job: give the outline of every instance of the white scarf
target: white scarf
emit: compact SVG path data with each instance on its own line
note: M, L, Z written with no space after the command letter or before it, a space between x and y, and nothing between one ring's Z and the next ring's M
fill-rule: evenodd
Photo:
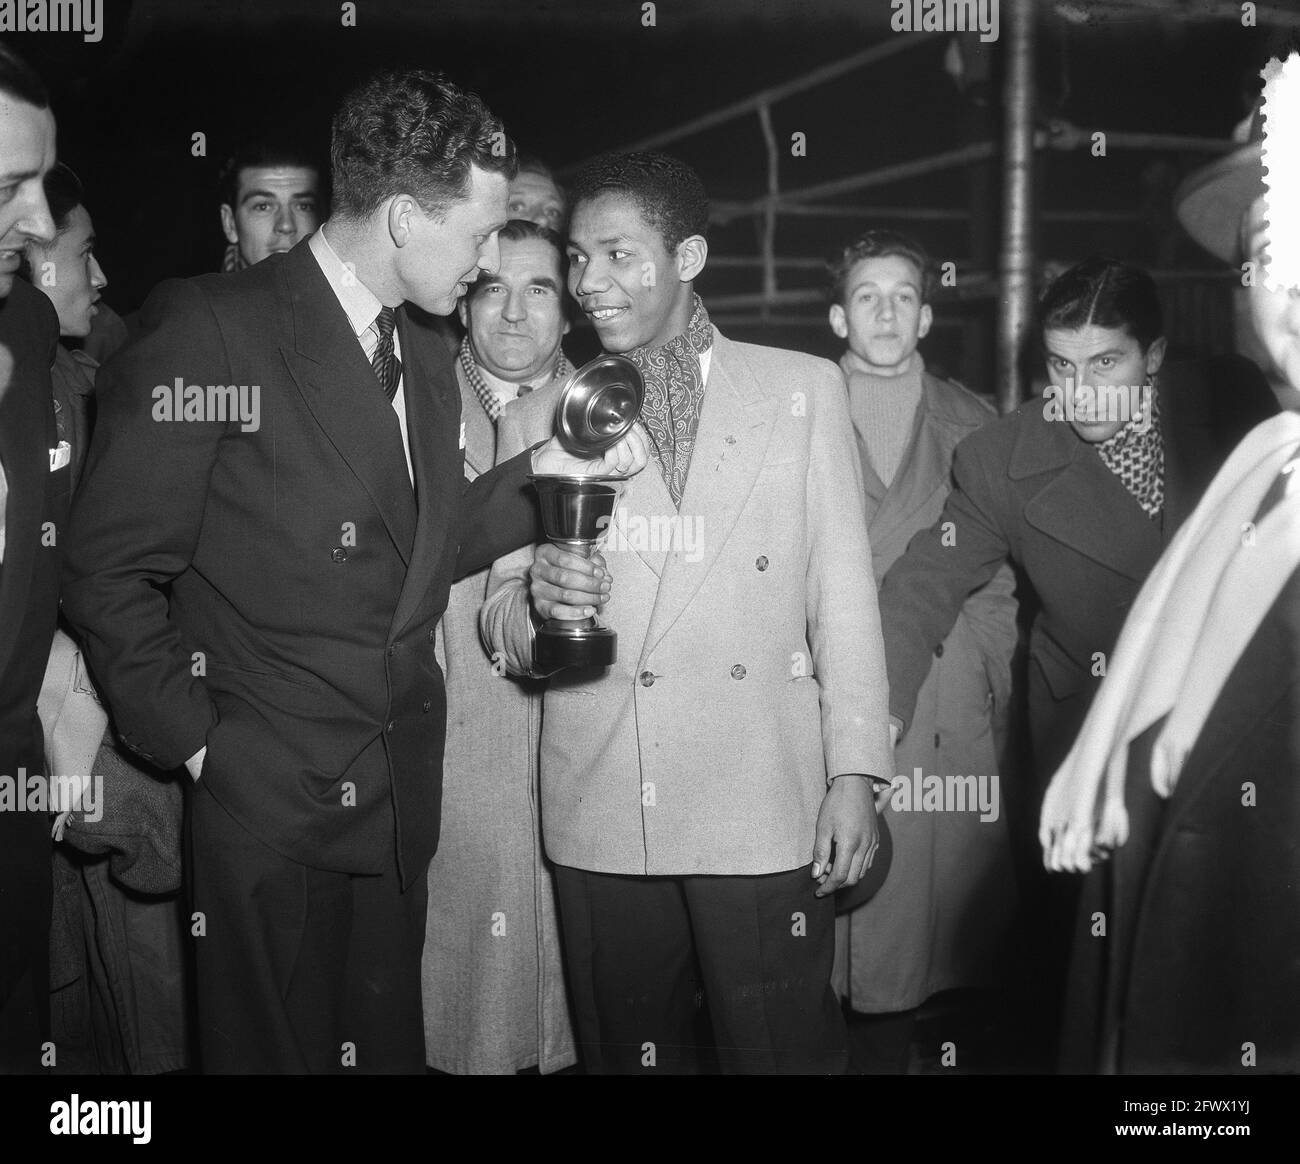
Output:
M1050 784L1042 810L1039 835L1048 869L1082 872L1091 868L1093 848L1112 849L1128 840L1128 821L1123 795L1130 742L1168 714L1149 761L1153 788L1164 799L1173 794L1184 762L1234 666L1300 561L1300 415L1286 412L1256 427L1236 448L1155 567L1135 601L1110 660L1107 673L1071 751ZM1298 474L1282 498L1255 527L1253 522L1263 498L1283 470Z

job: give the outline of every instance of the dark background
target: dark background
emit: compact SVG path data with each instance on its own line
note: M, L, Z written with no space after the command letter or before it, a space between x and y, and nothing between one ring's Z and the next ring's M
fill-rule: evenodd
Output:
M24 33L4 39L39 68L54 92L60 156L82 175L110 285L105 298L121 313L136 308L157 280L215 269L224 247L217 215L217 171L241 134L266 125L286 125L325 156L330 112L347 87L378 66L438 67L482 94L521 147L561 168L665 129L892 37L889 0L662 0L654 28L642 27L642 4L628 0L545 2L359 0L356 28L343 27L335 0L104 0L105 36L92 45L75 33ZM1259 92L1258 70L1294 36L1294 24L1245 28L1214 0L1042 3L1038 7L1038 118L1064 118L1080 128L1227 137ZM960 38L968 65L960 86L942 67L951 37L937 32L885 61L774 105L783 187L805 186L1001 135L1001 68L1010 0L1002 0L1000 41L983 47L973 34ZM1213 156L1203 151L1114 151L1095 159L1085 147L1038 153L1039 260L1069 262L1100 250L1184 277L1162 276L1174 348L1186 354L1230 345L1228 277L1175 226L1171 201L1178 180ZM824 280L814 264L872 221L918 233L938 261L957 262L960 285L936 306L939 323L925 348L930 358L983 390L991 389L994 300L964 276L996 263L1000 217L998 168L995 161L840 196L835 204L894 209L894 217L781 217L777 253L806 263L779 271L781 289L818 288ZM663 147L697 166L714 200L754 199L765 192L767 162L757 116L750 115ZM821 304L809 302L761 317L756 309L714 313L736 337L837 354ZM712 229L712 256L757 256L757 219L746 215ZM706 299L760 290L759 273L714 266L699 282ZM1114 221L1061 221L1070 209L1122 216ZM944 207L960 215L948 221L899 213ZM789 157L790 133L807 135L807 157ZM191 155L191 134L206 133L206 157Z

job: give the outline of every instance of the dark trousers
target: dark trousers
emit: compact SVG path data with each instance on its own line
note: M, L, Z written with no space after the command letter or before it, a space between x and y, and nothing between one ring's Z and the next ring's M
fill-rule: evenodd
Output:
M588 1073L694 1073L701 1062L694 1032L695 995L701 987L711 1021L718 1063L725 1073L844 1073L847 1063L847 1038L842 1014L830 986L834 946L834 899L816 899L808 867L771 875L658 877L611 875L558 866L556 870L562 929L578 1042Z
M43 1044L49 1037L49 949L52 900L52 853L49 818L44 812L0 812L0 1073L39 1073L51 1065L43 1061Z
M422 875L401 894L396 871L367 877L317 869L289 860L254 837L219 804L199 780L191 798L188 833L194 910L201 914L202 935L194 935L200 1062L207 1073L424 1073L425 1066L420 977L427 899L426 878Z

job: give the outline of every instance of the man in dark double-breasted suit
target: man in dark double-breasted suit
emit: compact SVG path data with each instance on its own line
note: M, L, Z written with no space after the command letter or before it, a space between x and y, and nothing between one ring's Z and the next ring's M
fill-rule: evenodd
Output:
M438 840L445 701L434 636L453 579L538 536L527 472L638 469L625 441L594 466L574 462L554 446L533 449L468 485L464 478L459 393L445 348L419 310L445 315L480 269L494 270L514 156L497 121L478 99L430 72L382 73L347 96L333 124L335 218L289 253L239 273L164 284L143 308L144 335L104 370L99 420L73 522L65 599L125 743L163 769L185 765L194 779L189 828L201 1056L206 1071L423 1071L419 972L425 922L425 870Z

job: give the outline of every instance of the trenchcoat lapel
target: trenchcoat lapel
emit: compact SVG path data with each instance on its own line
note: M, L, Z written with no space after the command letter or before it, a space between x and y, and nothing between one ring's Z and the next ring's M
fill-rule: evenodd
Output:
M774 411L779 402L765 396L728 341L715 331L715 343L694 449L679 512L681 520L695 522L699 543L692 562L685 548L669 551L664 562L655 605L648 627L645 650L653 650L691 600L712 569L753 488L762 465L774 427Z
M470 480L489 471L495 465L496 449L496 428L473 389L467 381L458 360L455 365L455 373L461 401L461 418L464 435L464 459L469 471L465 474Z
M915 415L906 453L893 480L873 513L868 493L869 536L873 544L883 543L919 509L945 484L947 477L945 467L949 462L952 448L969 430L953 431L953 426L945 423L934 408L929 376L923 378L923 391Z
M1025 521L1039 532L1138 582L1144 581L1160 549L1159 525L1147 517L1118 478L1104 465L1094 448L1075 435L1065 420L1023 425L1008 468L1012 480L1050 471L1041 489L1024 506ZM1032 409L1042 407L1030 401L1024 408Z
M345 312L305 242L292 249L282 266L282 278L286 280L293 326L293 346L281 348L287 366L316 421L372 499L400 556L409 563L416 527L416 506L407 474L399 423L356 339Z

